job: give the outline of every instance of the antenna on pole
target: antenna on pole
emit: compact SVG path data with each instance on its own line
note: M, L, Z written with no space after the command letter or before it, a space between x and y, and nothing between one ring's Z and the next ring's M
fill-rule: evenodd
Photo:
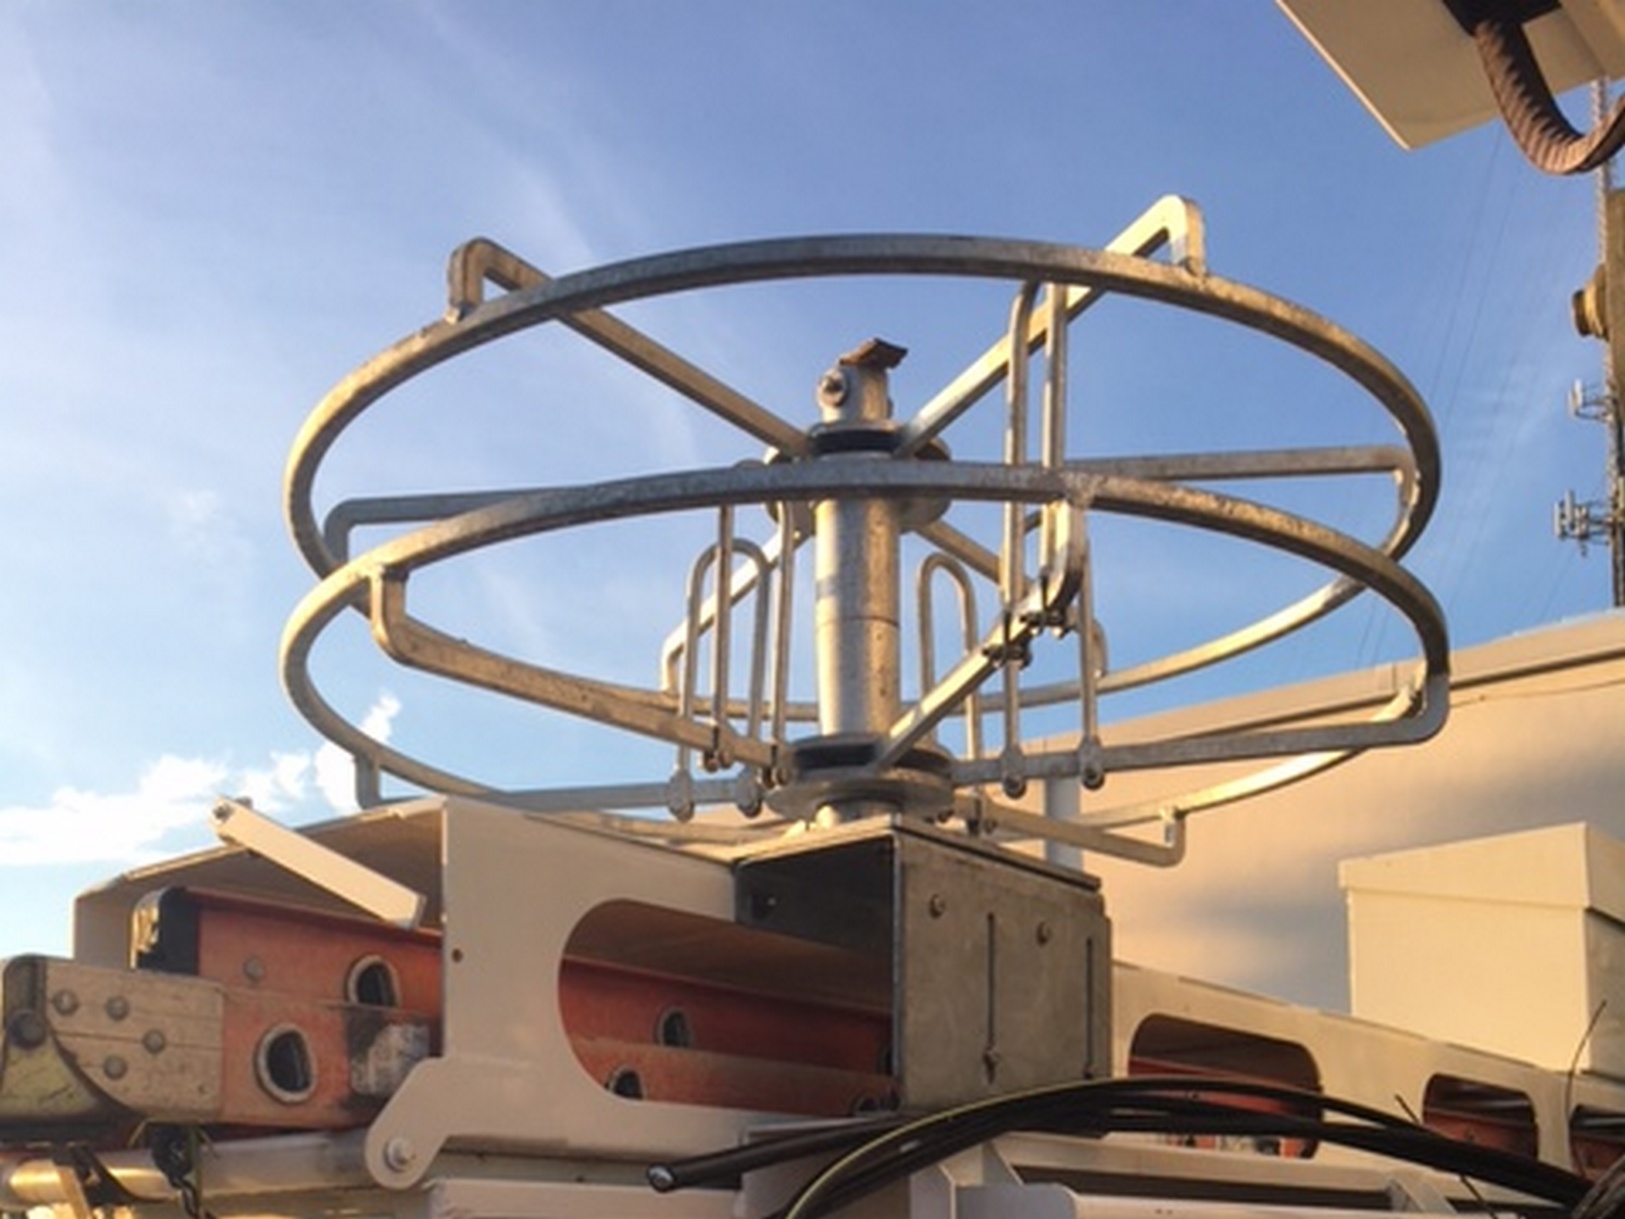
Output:
M1625 366L1625 248L1625 191L1614 189L1611 161L1606 161L1597 169L1600 261L1588 284L1574 295L1574 320L1580 334L1603 340L1604 385L1598 388L1575 384L1569 396L1570 415L1603 424L1606 430L1605 499L1579 502L1570 490L1557 505L1554 524L1558 538L1578 542L1583 555L1589 543L1605 536L1610 550L1612 605L1625 607L1625 413L1621 409L1620 370ZM1597 81L1593 88L1593 110L1600 115L1608 106L1607 82Z

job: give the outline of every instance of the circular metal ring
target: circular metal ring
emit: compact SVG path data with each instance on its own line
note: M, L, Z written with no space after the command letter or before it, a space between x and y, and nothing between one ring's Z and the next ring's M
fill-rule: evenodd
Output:
M1033 503L1069 499L1109 512L1180 522L1289 551L1341 574L1389 601L1412 625L1423 653L1418 708L1408 719L1437 730L1448 679L1448 643L1442 612L1428 590L1390 556L1322 525L1235 497L1169 484L1034 467L948 463L889 465L881 478L869 462L828 461L792 466L748 466L684 472L522 494L397 537L332 572L298 605L283 636L282 666L285 683L300 692L299 708L325 735L403 778L439 790L476 794L488 790L476 781L434 768L363 734L323 701L312 687L298 687L314 639L345 609L363 600L371 604L375 634L395 660L436 672L431 653L453 647L461 660L485 664L483 677L462 677L492 690L535 698L514 684L528 672L545 680L565 675L493 656L405 618L399 598L410 573L493 544L582 524L720 505L838 497L942 495L950 498ZM666 729L650 734L704 748L710 729L678 723L673 699L609 683L570 678L559 708L618 705L627 717ZM1365 748L1396 730L1354 724L1277 735L1279 743L1268 751L1213 753L1200 761L1279 755L1306 750ZM765 764L770 755L743 742L738 754L745 762ZM1137 766L1156 760L1144 747L1134 747Z

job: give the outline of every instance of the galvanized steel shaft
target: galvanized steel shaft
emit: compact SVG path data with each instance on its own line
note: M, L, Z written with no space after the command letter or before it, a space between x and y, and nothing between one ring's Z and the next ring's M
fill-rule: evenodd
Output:
M899 510L893 499L841 498L815 504L815 639L820 733L879 737L897 717L900 705L900 631ZM887 371L900 357L901 351L876 341L846 356L821 380L818 395L822 416L823 460L890 462L891 407ZM834 815L843 820L877 811L866 800L835 808Z

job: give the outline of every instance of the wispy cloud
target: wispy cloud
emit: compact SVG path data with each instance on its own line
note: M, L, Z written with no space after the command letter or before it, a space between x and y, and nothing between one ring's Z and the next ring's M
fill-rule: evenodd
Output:
M304 803L307 796L309 778L314 768L311 754L304 753L273 753L267 768L244 770L235 789L258 810L273 813Z
M0 183L0 211L13 237L19 236L14 226L26 225L27 239L15 247L15 254L44 262L51 254L37 248L34 239L47 232L61 231L64 209L71 205L52 141L57 125L51 93L36 59L34 46L14 9L0 17L0 120L6 148L7 172Z
M211 490L173 490L165 496L165 507L171 539L185 557L216 569L223 567L234 568L245 566L253 554L251 545L217 493Z
M308 752L272 752L265 765L240 767L223 760L162 755L144 770L130 790L109 793L62 786L44 804L0 806L0 868L58 865L102 864L128 866L145 862L176 848L170 835L206 827L211 806L223 795L250 801L258 810L295 819L356 810L353 760L342 749L329 743ZM393 695L381 694L362 721L363 731L385 741L401 705ZM326 806L311 807L318 796Z
M165 755L148 767L130 792L106 794L66 787L58 789L44 807L12 806L0 809L0 859L9 867L37 865L135 861L148 853L171 831L202 822L214 798L228 785L229 769L221 763Z

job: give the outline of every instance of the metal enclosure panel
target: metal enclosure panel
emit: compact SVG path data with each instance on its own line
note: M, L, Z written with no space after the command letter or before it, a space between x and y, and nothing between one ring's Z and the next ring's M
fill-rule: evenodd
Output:
M1103 1074L1109 1069L1109 929L1099 894L1079 875L1070 879L904 834L895 836L897 877L895 999L896 1057L902 1097L910 1108L928 1108L1001 1092Z
M882 964L890 979L894 1070L903 1107L917 1109L948 1105L1005 1091L1105 1074L1110 1066L1110 928L1094 878L1046 866L1036 859L974 844L901 819L891 824L861 824L739 862L735 915L743 924L842 947Z
M1536 1113L1541 1157L1558 1164L1569 1162L1567 1121L1571 1105L1591 1105L1618 1111L1618 1087L1592 1075L1569 1076L1513 1058L1439 1040L1411 1031L1295 1005L1186 978L1118 963L1114 968L1115 1075L1129 1074L1130 1052L1137 1033L1150 1018L1171 1017L1198 1022L1218 1030L1244 1031L1296 1044L1310 1052L1325 1095L1355 1098L1378 1107L1423 1113L1427 1085L1439 1074L1474 1081L1527 1095ZM1361 1152L1322 1144L1312 1161L1296 1161L1302 1169L1325 1172L1331 1164L1371 1163ZM1295 1163L1275 1156L1242 1155L1235 1158L1253 1175L1288 1169ZM1538 987L1523 986L1516 992L1519 999ZM1212 1164L1225 1157L1207 1157Z

